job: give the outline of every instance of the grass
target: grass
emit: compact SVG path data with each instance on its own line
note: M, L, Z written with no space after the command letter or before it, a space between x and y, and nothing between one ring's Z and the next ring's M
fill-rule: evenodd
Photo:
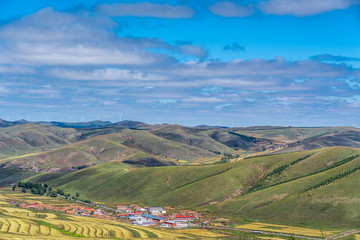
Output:
M52 229L54 229L61 232L61 233L74 237L86 237L82 235L81 235L66 231L63 229L53 225L47 222L36 220L32 220L37 223L48 227Z
M4 128L0 128L0 137L2 144L0 148L0 159L26 154L47 150L63 146L72 142L75 141L74 137L75 129L64 129L62 128L45 126L33 124L26 124L24 125L19 125L11 127Z
M98 136L48 151L28 154L20 156L14 156L1 160L8 167L14 166L29 170L35 166L35 161L37 166L41 170L54 171L77 169L112 161L126 161L136 165L143 165L148 166L147 161L150 160L157 165L173 165L177 163L177 160L182 160L190 162L196 162L200 159L205 159L219 156L217 154L195 146L165 139L158 136L148 131L127 130L122 132ZM213 140L211 140L227 149L229 148Z
M268 221L281 224L287 222L295 226L304 227L346 229L359 227L360 198L359 192L354 190L359 179L359 171L352 171L360 166L360 159L355 157L360 151L356 149L341 147L334 147L315 150L250 158L230 163L210 165L145 168L138 168L130 170L128 165L116 162L106 163L50 179L46 173L35 177L32 181L49 182L52 187L59 187L73 193L80 192L82 197L102 202L141 203L154 206L159 205L173 205L178 207L195 208L208 211L219 216L230 216L238 220L245 219ZM256 184L264 183L264 178L267 184L262 188L253 188ZM343 175L350 170L351 174ZM324 180L329 184L324 186ZM326 192L322 189L332 189Z
M134 165L153 166L195 164L200 164L213 162L224 154L239 154L238 150L244 151L239 159L247 157L255 157L280 151L291 151L339 145L354 147L360 147L360 142L356 140L360 135L360 130L351 127L297 128L270 127L256 128L235 128L231 129L197 128L184 127L177 125L170 125L154 130L135 130L112 127L85 129L79 129L52 127L30 124L4 128L0 128L0 138L3 143L0 147L0 162L7 167L16 167L28 170L34 169L35 165L42 171L62 171L73 170L112 161L125 161Z

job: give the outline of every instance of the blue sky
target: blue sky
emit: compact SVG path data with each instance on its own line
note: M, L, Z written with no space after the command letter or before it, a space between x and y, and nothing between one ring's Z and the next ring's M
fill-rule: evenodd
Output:
M18 119L68 121L110 120L114 122L126 119L142 121L149 123L175 123L192 126L201 124L235 126L269 125L298 126L339 126L350 125L359 127L360 107L360 0L304 0L218 1L214 0L142 1L109 1L101 0L75 1L5 0L0 2L0 118L12 120Z

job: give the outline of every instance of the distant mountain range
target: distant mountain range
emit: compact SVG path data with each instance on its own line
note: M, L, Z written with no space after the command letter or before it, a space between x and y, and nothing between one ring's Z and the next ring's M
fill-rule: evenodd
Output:
M213 163L222 159L224 155L228 158L239 159L255 156L314 149L335 146L360 147L360 130L352 127L329 127L307 128L259 126L255 127L239 128L216 127L206 126L188 127L166 124L152 125L135 121L124 121L116 123L101 121L78 123L45 122L29 123L23 120L12 122L1 120L2 126L0 130L0 163L4 167L15 167L30 170L35 167L41 171L68 171L99 164L104 162L117 161L144 166L156 166Z
M119 127L131 129L152 129L167 125L169 124L153 125L147 124L142 122L125 120L119 122L113 123L109 121L101 121L101 120L86 122L65 122L49 121L51 122L45 121L31 122L23 119L14 121L9 121L1 119L0 120L0 128L26 124L31 123L47 126L55 126L65 128L73 128L77 129L82 128L88 128L111 127Z

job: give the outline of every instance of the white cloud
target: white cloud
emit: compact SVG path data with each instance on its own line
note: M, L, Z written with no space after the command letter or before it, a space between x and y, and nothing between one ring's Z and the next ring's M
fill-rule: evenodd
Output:
M258 8L262 11L267 14L282 15L292 15L300 17L315 15L335 10L346 9L354 5L360 4L358 0L270 0L268 1L263 1L259 3Z
M0 40L2 44L0 47L0 63L5 64L48 65L104 65L108 64L115 65L144 65L164 63L170 63L176 60L167 55L148 51L149 48L162 48L188 54L200 54L193 49L182 50L161 40L148 38L117 37L114 33L113 29L118 26L114 21L97 16L92 16L85 13L77 14L66 13L55 11L51 8L47 8L35 13L4 25L0 26Z
M32 68L23 66L11 65L0 65L0 74L17 74L21 75L34 74L36 73L36 70Z
M10 91L7 87L0 86L0 94L7 93L11 92Z
M190 98L185 99L181 100L184 102L199 103L213 103L224 102L224 100L220 98L214 97L192 97Z
M168 4L160 4L145 2L138 3L125 3L105 4L97 6L97 10L105 14L112 16L127 16L146 17L167 18L171 19L184 18L192 18L195 13L195 11L187 6L175 6Z
M217 2L209 7L209 9L213 14L225 17L246 17L251 15L255 12L254 11L253 7L249 5L249 6L240 5L230 1L219 1L221 2Z
M79 44L80 45L64 45L60 43L25 43L19 42L15 48L11 51L5 52L0 58L0 63L20 63L30 65L104 65L108 64L125 65L145 65L155 63L158 59L151 55L144 52L137 51L132 52L126 50L92 46Z
M103 69L95 69L91 71L72 70L62 69L54 69L47 71L47 75L59 78L78 80L126 80L130 81L134 80L145 81L151 81L166 80L166 76L149 73L145 73L140 71L124 69L108 68Z

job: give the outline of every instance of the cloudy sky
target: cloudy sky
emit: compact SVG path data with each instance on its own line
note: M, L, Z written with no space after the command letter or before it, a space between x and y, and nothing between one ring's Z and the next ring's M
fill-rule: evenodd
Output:
M201 124L235 126L274 125L310 126L349 125L360 127L360 0L242 0L235 1L199 0L148 1L58 0L0 0L0 118L12 120L21 119L40 120L73 121L109 120L114 122L125 119L143 121L149 123L175 123L192 126Z

